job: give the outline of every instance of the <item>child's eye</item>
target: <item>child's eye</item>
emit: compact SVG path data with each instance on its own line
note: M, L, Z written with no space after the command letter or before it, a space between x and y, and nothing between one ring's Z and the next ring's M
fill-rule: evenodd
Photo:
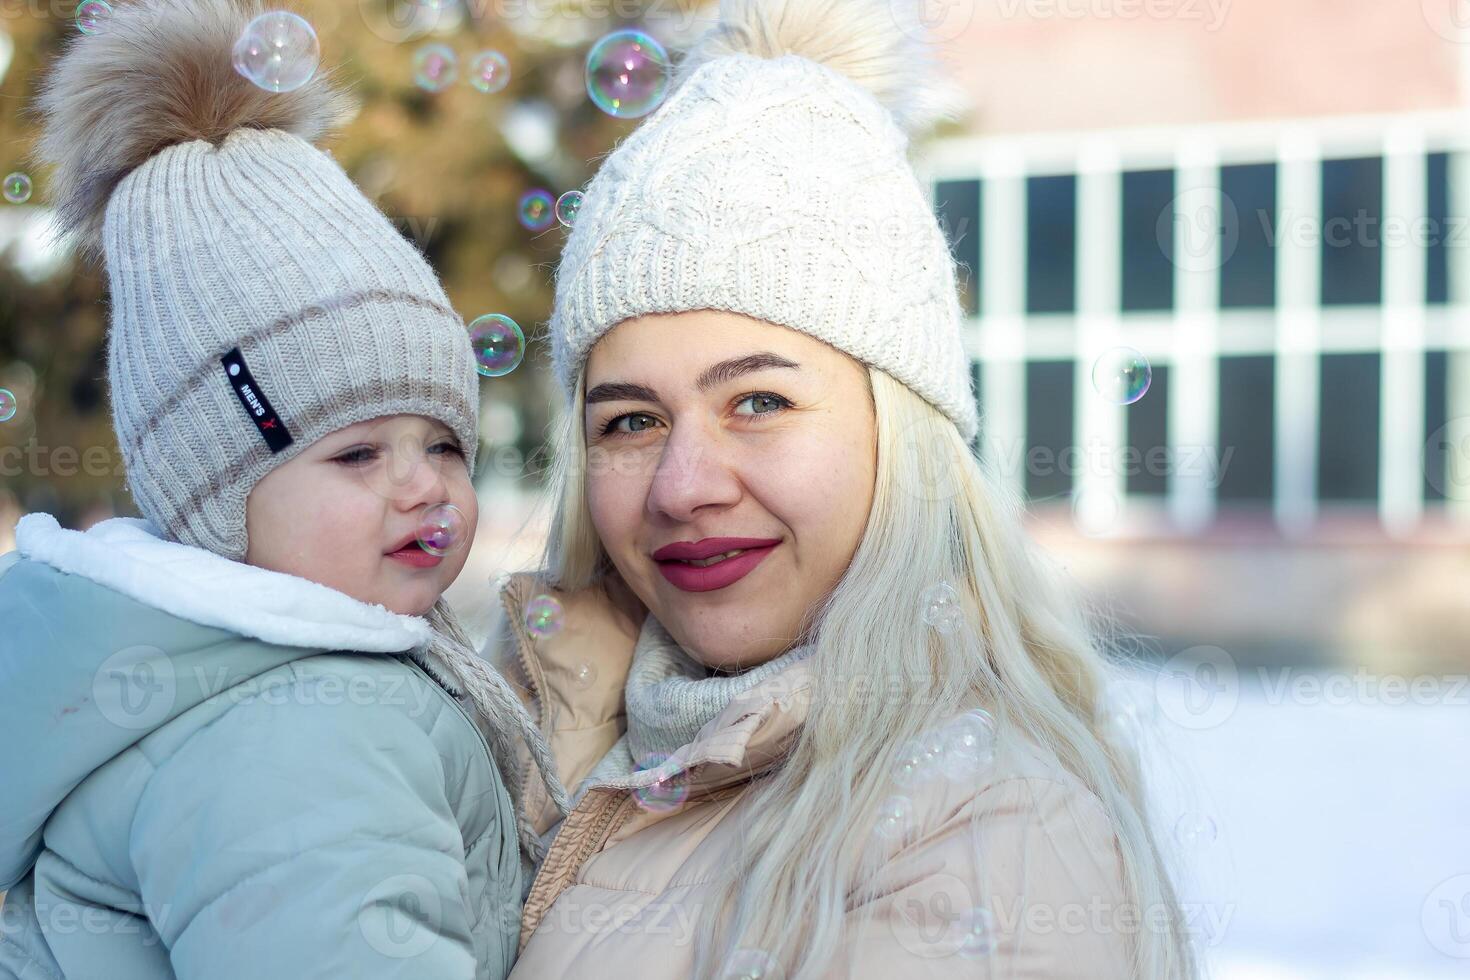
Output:
M349 450L333 458L334 462L346 465L360 465L371 461L377 458L379 452L375 447L361 446Z
M463 450L455 441L444 441L430 448L430 453L447 454L462 456L466 455Z

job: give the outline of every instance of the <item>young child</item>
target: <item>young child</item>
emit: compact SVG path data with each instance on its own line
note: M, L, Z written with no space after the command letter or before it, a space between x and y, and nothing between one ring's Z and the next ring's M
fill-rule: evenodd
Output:
M77 533L38 513L19 522L16 552L0 558L0 892L0 978L503 978L514 960L525 867L541 855L519 801L524 785L515 760L523 737L544 775L550 762L516 696L474 654L441 597L463 566L477 510L470 480L477 443L478 376L467 334L429 265L313 143L348 106L324 77L283 95L259 89L232 69L231 49L258 8L241 0L147 0L118 7L104 33L76 38L45 84L41 156L54 167L59 215L106 264L110 287L109 376L115 429L142 520L118 518Z

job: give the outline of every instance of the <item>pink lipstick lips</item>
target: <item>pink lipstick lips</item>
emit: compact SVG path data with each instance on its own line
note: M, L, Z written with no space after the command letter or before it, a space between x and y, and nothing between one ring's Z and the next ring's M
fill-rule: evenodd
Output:
M706 592L724 588L742 579L753 570L782 542L778 539L730 538L708 538L695 542L680 542L663 547L652 553L661 573L675 587L687 592Z

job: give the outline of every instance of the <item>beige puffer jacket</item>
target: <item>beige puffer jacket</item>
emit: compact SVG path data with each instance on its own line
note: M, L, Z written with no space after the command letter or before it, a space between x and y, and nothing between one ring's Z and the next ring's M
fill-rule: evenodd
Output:
M913 792L913 830L900 842L867 844L881 849L876 877L851 891L844 950L827 976L893 980L982 977L1033 980L1126 978L1131 925L1114 833L1099 801L1044 750L1026 741L971 780L932 779ZM686 980L691 976L699 915L716 906L712 882L731 862L752 802L751 778L778 764L802 724L810 678L808 665L799 662L736 700L675 756L687 766L688 800L672 812L649 812L630 791L644 773L588 790L559 830L531 888L523 913L520 956L511 978L597 978L601 980ZM569 594L547 589L530 575L515 575L500 592L506 617L491 650L508 677L521 683L553 750L563 783L574 790L624 732L622 691L645 610L620 582ZM541 592L555 596L564 608L564 627L548 636L534 636L525 628L525 603ZM524 789L542 832L553 826L558 815L530 771ZM989 913L978 945L965 915L982 898Z

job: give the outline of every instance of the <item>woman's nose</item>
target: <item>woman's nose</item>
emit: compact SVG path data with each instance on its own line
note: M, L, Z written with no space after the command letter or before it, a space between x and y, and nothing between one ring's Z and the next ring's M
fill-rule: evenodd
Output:
M719 509L731 506L740 500L741 486L728 454L713 435L686 426L682 431L675 429L666 441L657 459L656 468L649 485L647 507L650 514L659 514L678 522L690 522L710 509Z

